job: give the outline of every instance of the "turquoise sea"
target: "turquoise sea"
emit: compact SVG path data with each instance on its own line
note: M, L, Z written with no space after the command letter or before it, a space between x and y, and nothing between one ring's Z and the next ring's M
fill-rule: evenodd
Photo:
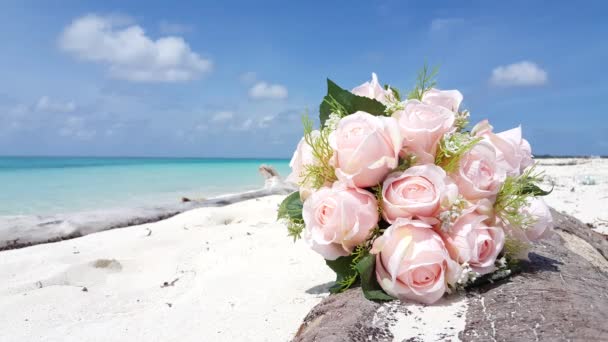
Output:
M288 159L216 159L194 158L110 158L88 157L0 157L0 249L17 247L51 240L60 237L85 235L95 232L160 220L180 212L202 206L214 205L213 202L199 202L181 203L181 197L201 199L263 188L264 180L257 170L261 164L272 165L284 178L289 172Z
M264 182L258 171L259 164L268 164L274 166L283 177L289 173L288 160L278 159L215 159L193 158L109 158L87 157L0 157L0 221L3 217L19 215L50 215L123 208L136 208L150 206L160 206L179 202L182 196L197 198L207 198L217 195L261 188Z

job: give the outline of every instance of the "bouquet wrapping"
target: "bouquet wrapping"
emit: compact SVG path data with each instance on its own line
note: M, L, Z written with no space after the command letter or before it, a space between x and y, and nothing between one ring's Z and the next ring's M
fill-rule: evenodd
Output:
M468 130L469 112L460 108L463 97L458 90L440 90L435 88L434 74L425 67L418 76L416 87L404 99L395 87L380 84L376 75L369 81L349 91L328 80L328 91L320 106L320 129L314 129L312 120L304 118L304 136L299 143L290 164L292 172L287 179L300 189L288 196L279 207L278 217L286 222L290 236L296 239L303 237L313 250L319 253L336 273L337 279L330 291L339 292L359 283L367 299L412 301L431 304L447 293L483 282L504 278L516 270L518 260L527 258L528 244L552 233L552 219L549 209L540 197L550 193L538 187L543 175L535 171L530 145L522 136L521 127L497 133L486 119Z

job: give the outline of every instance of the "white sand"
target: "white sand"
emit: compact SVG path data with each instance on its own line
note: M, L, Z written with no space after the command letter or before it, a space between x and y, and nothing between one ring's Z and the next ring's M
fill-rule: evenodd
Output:
M464 330L466 325L466 316L468 305L468 301L465 295L461 294L454 294L446 297L431 305L407 304L397 304L397 302L390 302L385 304L378 309L374 318L374 323L381 323L386 320L381 319L387 316L387 312L394 312L393 315L388 314L393 322L388 328L393 335L393 341L459 341L458 334Z
M593 226L595 230L604 234L608 234L608 159L538 159L539 170L544 170L548 178L547 186L549 189L552 182L555 186L553 193L545 197L545 201L551 206L558 210L573 216ZM576 165L555 165L564 163L576 163Z
M276 209L283 196L272 196L218 208L197 209L157 223L103 232L76 239L0 253L0 323L0 341L289 341L308 311L326 295L327 283L334 279L331 270L324 266L322 258L313 252L301 241L295 244L286 235L285 227L275 221Z

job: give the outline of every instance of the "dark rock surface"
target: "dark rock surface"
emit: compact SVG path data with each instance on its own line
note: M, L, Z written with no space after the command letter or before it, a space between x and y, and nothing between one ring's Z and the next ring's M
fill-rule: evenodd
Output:
M605 258L607 244L605 236L594 232L578 220L554 211L553 215L558 234L534 246L529 256L530 261L523 263L521 273L499 282L478 287L466 293L466 323L463 330L433 338L432 340L495 341L608 341L608 263ZM367 301L362 295L360 289L355 288L338 295L332 295L325 299L310 312L297 332L293 341L394 341L396 311L407 314L411 306L393 302L380 304ZM416 336L417 324L401 325L397 328L412 330L407 341L421 341L430 340L428 336L421 333ZM447 323L440 319L432 324L438 328ZM428 307L416 306L421 310L429 310ZM572 248L573 244L582 248Z
M603 235L592 230L579 220L571 216L559 212L551 208L551 212L555 222L556 227L563 231L567 232L580 238L586 241L599 251L599 253L603 255L604 258L608 259L608 235Z

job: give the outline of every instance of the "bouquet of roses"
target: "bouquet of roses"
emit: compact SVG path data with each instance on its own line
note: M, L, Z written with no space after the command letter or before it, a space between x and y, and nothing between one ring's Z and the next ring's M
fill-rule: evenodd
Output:
M446 293L489 280L503 278L511 273L519 260L527 257L528 244L552 232L552 218L548 208L540 197L549 194L538 186L542 175L534 170L531 147L521 135L521 127L498 133L484 120L467 131L469 112L459 108L463 97L458 90L439 90L435 88L434 74L425 68L419 73L416 87L403 99L399 91L389 85L381 86L375 73L369 81L347 92L328 79L328 91L320 106L320 128L314 131L312 121L304 117L304 136L298 145L290 164L292 172L288 180L298 185L299 191L288 196L279 207L278 217L287 223L289 234L296 239L303 237L338 275L331 292L339 292L359 283L367 298L375 300L410 300L428 304L436 301Z

